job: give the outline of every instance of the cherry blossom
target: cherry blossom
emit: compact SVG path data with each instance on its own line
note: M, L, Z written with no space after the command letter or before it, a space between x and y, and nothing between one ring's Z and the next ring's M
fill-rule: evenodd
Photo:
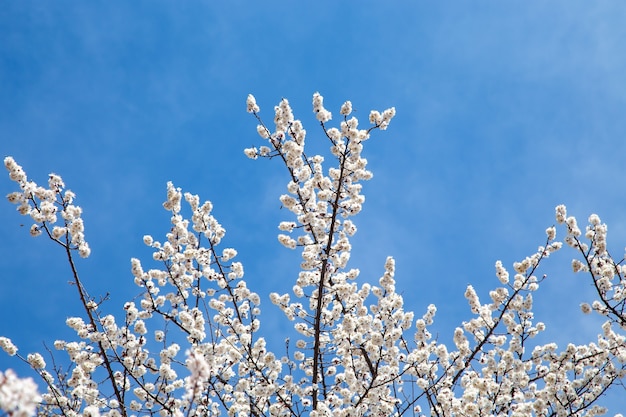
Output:
M482 295L470 284L464 290L468 318L449 331L449 345L439 340L443 330L435 328L438 308L431 303L419 312L406 311L402 291L397 288L395 259L388 256L376 282L363 282L360 270L351 266L352 239L358 230L355 218L365 202L361 183L372 178L362 151L374 130L387 130L396 113L395 108L371 111L364 128L352 114L352 103L346 100L339 110L340 120L331 127L332 113L324 107L324 98L316 92L311 103L320 134L312 140L285 98L275 108L271 124L264 122L254 96L248 95L245 108L255 119L258 144L243 151L250 159L279 161L285 168L285 193L277 197L288 215L277 225L279 242L303 258L289 293L258 294L250 287L236 249L220 246L226 231L213 214L213 204L168 182L164 207L171 219L162 238L145 235L141 239L152 252L151 259L130 258L129 275L139 295L124 304L121 314L108 314L102 298L91 296L72 259L90 256L81 209L59 175L49 174L47 186L38 186L10 156L4 160L9 176L20 188L7 199L34 222L29 230L32 236L44 235L62 245L84 313L64 319L75 334L74 340L53 340L56 353L50 360L36 352L22 356L12 340L0 335L0 349L28 364L40 378L39 393L32 379L19 379L10 369L0 374L0 408L9 415L120 416L401 416L591 416L605 414L600 398L610 389L619 389L626 375L626 295L623 259L612 258L607 248L607 227L596 214L590 216L584 231L563 204L556 207L556 226L547 227L542 246L508 267L497 259L491 290ZM595 339L582 344L560 345L549 340L547 326L533 314L533 297L547 278L539 270L553 253L562 249L564 243L577 253L570 268L589 277L597 296L580 304L582 314L596 313L605 318ZM261 301L267 297L294 327L295 340L286 336L284 352L270 352L261 323ZM307 155L307 140L326 141L330 151L324 155ZM564 231L563 241L557 240L557 227Z

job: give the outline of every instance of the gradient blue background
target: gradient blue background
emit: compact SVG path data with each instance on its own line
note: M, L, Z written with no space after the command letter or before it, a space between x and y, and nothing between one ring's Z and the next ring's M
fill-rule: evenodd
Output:
M291 219L278 200L287 180L278 161L250 161L243 155L242 148L261 145L254 118L244 112L247 93L255 94L265 120L272 122L274 104L287 97L308 131L308 144L322 151L326 145L311 111L311 94L318 90L337 119L340 103L349 98L364 124L370 109L395 106L398 113L387 132L377 132L364 150L375 179L365 184L366 204L358 218L351 265L362 270L361 279L373 282L381 275L387 254L397 258L397 287L405 295L406 307L420 316L430 302L439 306L434 331L445 342L459 323L471 316L462 292L471 282L485 301L489 289L497 285L493 263L499 258L508 266L532 253L545 239L544 229L554 223L554 206L563 202L582 224L593 211L609 224L609 248L621 259L626 238L624 181L626 148L626 4L618 1L494 1L446 2L410 1L311 2L279 1L155 1L3 2L0 11L0 154L14 156L32 178L44 184L50 171L61 175L82 206L92 257L77 264L91 294L112 294L106 310L119 311L123 302L137 294L130 272L130 257L151 258L141 236L151 234L160 241L169 228L169 218L162 208L167 180L215 203L215 214L227 230L225 245L237 248L250 286L264 296L262 325L276 347L291 326L267 299L269 291L288 292L298 271L299 255L281 247L276 239L278 221ZM0 204L0 318L0 334L11 337L24 355L57 338L71 338L64 319L81 312L61 250L46 239L28 236L29 222L8 203ZM578 305L593 298L588 278L570 274L573 251L566 248L546 264L548 279L536 295L537 319L546 322L551 341L582 343L595 340L600 319L580 314ZM0 369L15 368L28 375L24 366L0 353ZM626 410L625 402L615 395L607 400L614 412ZM0 182L1 196L16 189L6 175Z

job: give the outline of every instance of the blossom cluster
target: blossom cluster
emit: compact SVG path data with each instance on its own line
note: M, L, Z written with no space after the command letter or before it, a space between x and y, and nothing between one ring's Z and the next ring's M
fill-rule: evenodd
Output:
M546 241L535 252L508 267L499 259L495 264L494 288L482 297L473 285L467 286L468 318L450 332L448 345L442 331L433 329L438 308L430 303L419 317L407 310L401 292L396 289L396 261L388 256L377 283L360 282L360 270L349 265L353 237L358 230L353 217L363 209L362 181L373 178L362 151L373 130L386 130L395 115L395 108L370 112L368 128L361 127L348 100L340 106L341 120L332 127L333 113L326 109L321 94L313 94L312 109L330 151L326 154L309 155L304 151L307 132L285 98L274 108L272 125L264 123L254 96L248 95L245 108L255 117L262 145L243 150L250 159L278 159L286 168L287 192L279 197L289 216L278 224L278 240L284 247L299 251L302 259L290 293L271 292L269 299L293 325L296 341L286 338L284 355L270 351L261 329L261 297L249 287L236 249L221 246L226 230L213 215L213 204L168 183L163 208L169 212L170 224L163 240L145 234L142 242L152 250L152 260L131 259L129 270L139 295L124 304L121 316L104 312L102 302L89 295L75 268L71 270L85 313L65 320L76 335L75 340L55 340L54 347L66 359L48 361L38 352L22 356L10 338L0 337L1 350L28 363L44 382L45 392L39 395L31 379L18 379L10 369L0 375L0 409L11 415L46 415L123 417L130 416L394 416L596 416L606 411L599 403L604 392L622 383L626 374L625 266L611 257L607 247L607 227L593 214L584 233L564 206L556 207L556 221L567 229L562 242L557 239L557 227L546 228ZM547 325L534 317L533 296L548 277L539 273L540 265L564 244L577 250L583 258L572 262L573 271L589 273L599 298L580 307L586 313L595 311L607 318L595 340L580 345L545 342ZM11 179L21 188L7 198L33 219L32 235L45 234L64 246L71 262L74 249L82 256L89 255L80 209L58 175L51 174L47 188L36 186L10 156L4 159ZM58 212L64 225L56 226Z
M12 416L19 417L26 417L34 415L37 406L42 399L37 390L37 386L32 378L18 378L13 370L9 369L4 372L0 371L0 409Z
M569 344L561 350L556 343L537 344L532 342L533 338L546 330L546 324L534 321L532 296L546 276L539 278L535 275L540 263L552 253L560 249L563 244L555 241L556 233L553 227L546 230L548 238L546 245L539 247L536 253L513 265L515 272L513 283L509 281L509 274L500 261L496 262L496 275L503 286L489 292L490 302L482 303L473 287L469 285L464 293L474 317L455 330L454 341L457 350L437 357L445 370L439 378L433 408L441 415L507 415L560 416L583 415L588 416L604 414L606 410L596 403L608 388L626 376L626 338L612 331L607 322L596 342L580 345Z
M566 243L579 252L582 258L574 258L571 265L574 273L588 273L592 279L592 283L598 297L591 304L586 302L581 304L582 313L589 313L594 311L607 318L608 322L604 326L616 326L621 330L626 329L626 273L625 256L618 260L609 253L607 242L608 226L603 223L597 214L589 215L588 224L585 228L584 237L588 242L582 240L583 235L574 216L568 216L566 207L562 204L556 208L557 222L566 226L567 230Z
M402 310L403 300L395 291L393 259L389 258L379 287L359 286L354 282L359 275L359 269L347 268L351 249L350 237L358 230L350 218L361 211L364 200L361 181L373 178L367 167L367 160L362 156L363 146L373 129L386 129L396 110L391 108L381 113L373 110L370 120L374 126L364 129L359 127L358 118L351 117L352 105L348 100L341 106L340 113L343 119L337 128L326 126L332 119L332 113L324 107L322 96L317 92L313 97L313 111L321 125L330 147L330 156L336 163L326 171L323 166L325 159L322 155L307 156L304 152L306 133L300 121L295 118L287 99L274 108L274 126L270 129L259 116L259 109L251 95L248 99L248 110L257 117L259 135L268 142L258 150L254 147L244 152L250 157L282 158L288 173L287 193L280 197L281 204L294 214L295 220L280 222L278 240L289 249L302 248L301 270L292 289L297 301L292 302L289 294L272 293L270 297L273 303L281 308L301 337L296 343L296 350L287 363L301 374L300 380L287 379L285 387L292 397L313 414L322 415L332 412L336 415L388 414L393 412L396 402L387 384L380 382L394 379L399 373L399 365L395 358L403 331L411 326L413 314ZM378 305L371 308L365 303L371 293L379 299ZM280 413L289 413L289 407L284 404Z
M21 191L11 193L7 197L10 202L19 205L17 209L20 214L31 217L33 223L30 227L30 234L35 237L41 235L43 231L52 239L62 244L68 249L78 250L80 256L84 258L89 257L90 249L85 239L81 208L73 204L75 194L69 190L65 190L65 185L61 177L55 174L49 174L48 187L39 186L34 181L30 181L21 166L17 164L11 156L4 158L4 164L9 173L10 179L19 185ZM58 220L58 213L62 219L62 225L56 225Z

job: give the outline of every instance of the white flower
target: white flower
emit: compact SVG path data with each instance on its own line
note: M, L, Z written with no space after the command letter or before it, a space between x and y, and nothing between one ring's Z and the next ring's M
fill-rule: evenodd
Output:
M585 265L580 261L577 259L573 259L572 262L572 268L575 273L582 271L584 271L587 269Z
M508 284L509 280L509 274L507 270L503 267L502 263L499 259L495 264L496 270L496 275L502 284Z
M48 183L49 185L49 189L55 192L59 192L66 186L60 176L52 173L50 174L49 175L49 179Z
M4 372L0 371L0 409L11 416L18 417L23 417L34 416L36 413L36 406L41 401L41 397L38 392L37 386L31 378L20 379L16 375L10 368Z
M69 317L66 321L66 325L76 331L78 331L82 330L85 326L83 319L79 317Z
M244 149L244 152L247 157L251 159L257 159L259 154L259 153L256 147L252 147L254 148L248 148Z
M36 224L32 224L34 225L31 225L30 232L31 236L36 237L41 235L42 233L40 226Z
M600 225L601 223L601 221L598 215L597 214L593 214L589 217L588 221L591 225L596 226Z
M88 405L83 411L83 417L100 417L100 412L98 408L94 405Z
M283 221L278 225L279 230L283 231L290 232L296 227L296 223L295 222L291 222Z
M0 348L2 348L8 355L13 356L17 353L17 348L8 337L0 337Z
M295 249L297 245L297 241L292 238L288 236L283 234L279 234L278 237L279 242L284 246L290 249Z
M4 159L5 166L9 172L9 176L11 180L20 183L18 184L23 184L26 182L27 178L25 173L20 165L18 165L12 157L9 156Z
M45 368L46 364L42 356L38 353L27 354L27 360L30 365L35 369L41 369Z
M382 117L379 111L373 110L372 110L369 115L369 120L371 124L375 124L375 125L379 124L382 120Z
M557 223L561 224L564 223L567 216L567 212L566 207L565 205L558 205L555 210L556 214L556 219Z
M152 236L148 235L144 235L143 240L144 244L148 246L151 246L153 244L153 240Z
M395 107L390 107L392 108L387 109L384 111L380 120L377 120L377 124L381 130L386 130L392 118L395 116L396 112Z
M345 116L349 115L352 111L352 104L350 101L346 101L341 107L340 112L340 114Z
M78 247L79 256L83 258L86 258L90 256L91 250L88 244L84 241L80 243Z
M267 139L270 137L270 133L266 127L262 125L257 125L257 132L263 139Z
M204 387L211 375L211 367L205 358L200 352L195 350L188 352L186 363L186 367L190 370L191 374L187 380L186 385L186 392L185 397L190 400L192 400L197 392L202 392Z
M320 94L316 92L313 96L313 111L316 115L317 120L323 123L330 121L332 119L332 115L329 111L324 108L323 103L323 98Z
M67 233L67 228L64 227L54 226L52 231L52 235L54 239L59 239Z
M250 113L256 113L260 111L259 107L256 103L255 97L251 94L249 94L246 101L247 108L247 112Z
M297 285L294 285L293 288L294 295L296 295L296 297L300 298L304 296L304 292L301 286Z
M135 323L134 327L134 331L138 334L143 335L147 333L147 328L146 330L145 322L142 320L137 320Z
M233 258L237 255L237 251L235 249L231 248L225 248L222 253L222 261L227 261Z
M575 217L571 216L565 219L565 223L567 224L569 233L573 236L577 237L581 235L581 232L577 224L577 221Z

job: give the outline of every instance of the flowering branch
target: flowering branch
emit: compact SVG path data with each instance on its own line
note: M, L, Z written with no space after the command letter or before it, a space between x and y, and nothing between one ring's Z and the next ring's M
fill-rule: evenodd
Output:
M0 409L11 415L44 415L121 417L129 415L154 416L362 416L595 416L607 411L598 402L609 389L621 384L626 374L625 310L626 297L623 260L615 262L606 249L606 226L593 214L585 235L591 244L582 243L576 221L562 205L556 208L556 222L567 226L564 242L578 250L585 261L573 260L574 271L589 271L599 300L581 306L583 312L595 311L607 317L596 342L560 347L554 342L539 344L534 337L548 329L533 314L533 294L548 277L539 275L539 268L561 245L554 226L546 229L547 241L531 255L513 264L512 277L500 260L494 266L499 285L489 292L486 304L470 284L465 291L471 316L452 331L452 344L446 345L431 334L437 308L431 304L417 320L413 312L405 311L403 298L396 290L394 258L386 258L383 273L376 284L358 282L360 270L348 267L352 248L350 238L358 231L352 217L359 213L365 200L361 182L373 178L362 152L374 130L386 130L395 115L395 108L369 113L370 127L360 128L348 100L341 106L338 127L331 126L332 113L325 108L321 94L313 94L313 112L330 147L329 155L307 155L305 149L306 131L285 99L274 108L273 127L265 123L253 95L247 96L247 109L255 118L263 145L244 150L249 159L266 158L281 162L287 169L287 192L279 198L292 217L279 223L278 241L287 248L301 250L302 262L290 294L270 293L270 301L281 309L298 334L292 351L288 337L284 356L270 352L261 329L261 296L249 289L235 249L219 247L226 231L212 214L213 204L168 183L164 208L170 213L171 225L162 242L147 234L142 240L153 252L154 267L148 269L140 259L131 259L131 275L140 292L137 302L129 301L123 305L123 320L102 312L103 302L96 303L79 277L74 254L87 258L91 252L85 239L81 211L58 175L51 174L46 188L28 180L22 168L9 156L4 164L21 189L7 196L21 214L32 217L31 235L45 234L64 249L85 315L65 321L76 333L78 341L55 340L54 349L66 351L70 363L66 373L53 360L50 372L41 354L32 353L23 358L9 337L0 337L0 349L28 363L46 383L47 391L40 395L31 380L18 378L10 369L0 374ZM60 213L63 224L56 225Z

